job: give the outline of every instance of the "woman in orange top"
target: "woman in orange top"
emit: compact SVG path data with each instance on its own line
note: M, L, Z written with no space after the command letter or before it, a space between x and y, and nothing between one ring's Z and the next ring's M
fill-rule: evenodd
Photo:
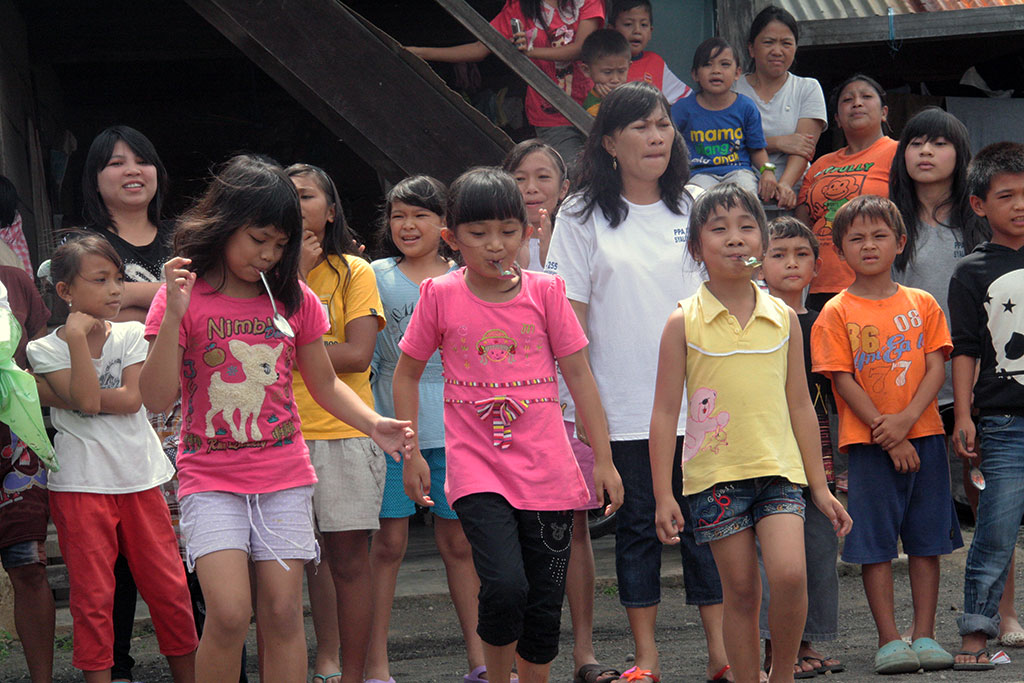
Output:
M856 73L836 88L833 103L838 127L843 130L847 146L817 159L807 171L798 197L795 215L814 231L821 245L822 267L810 285L806 306L819 311L826 301L853 282L853 273L832 247L832 220L839 208L852 198L866 194L887 197L890 169L898 143L884 133L888 111L885 102L885 91L873 78Z

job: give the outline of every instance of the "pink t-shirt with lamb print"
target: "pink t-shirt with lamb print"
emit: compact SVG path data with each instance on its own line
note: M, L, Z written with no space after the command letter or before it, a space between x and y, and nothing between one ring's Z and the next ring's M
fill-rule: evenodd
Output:
M425 361L440 347L445 380L444 401L447 471L445 492L450 503L466 495L485 492L501 494L513 507L522 510L561 510L578 508L589 500L589 492L566 437L558 396L554 359L575 353L587 345L587 339L566 297L564 281L549 275L523 270L520 292L510 301L498 303L482 301L468 290L464 268L422 283L418 303L399 346L410 357Z
M317 341L329 327L318 297L302 283L302 305L288 320L297 336L286 338L273 327L271 302L265 294L247 300L219 294L200 276L192 292L190 304L179 329L179 345L184 349L180 378L182 390L182 423L178 454L179 495L215 490L239 493L263 493L316 483L316 478L301 431L301 425L292 390L292 374L297 347ZM166 308L166 289L162 286L155 296L146 321L146 338L156 337Z

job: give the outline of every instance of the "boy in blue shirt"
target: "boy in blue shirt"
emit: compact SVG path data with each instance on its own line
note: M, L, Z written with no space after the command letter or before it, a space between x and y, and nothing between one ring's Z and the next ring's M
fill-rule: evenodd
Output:
M968 173L971 205L977 215L987 218L993 237L958 262L950 282L949 293L953 344L954 447L958 455L979 463L987 485L980 491L975 534L968 556L965 575L964 612L957 620L963 645L955 658L954 670L988 670L994 668L985 649L987 638L999 636L998 607L1009 570L1024 507L1024 343L1024 145L1006 142L987 146L971 162ZM972 407L979 415L977 430L972 419Z
M730 90L740 75L739 62L733 49L724 38L714 37L703 42L695 51L692 75L698 86L697 95L678 100L671 108L671 118L682 134L690 153L691 178L688 183L707 189L721 182L733 182L766 201L776 198L777 184L774 165L767 154L759 110L753 100Z

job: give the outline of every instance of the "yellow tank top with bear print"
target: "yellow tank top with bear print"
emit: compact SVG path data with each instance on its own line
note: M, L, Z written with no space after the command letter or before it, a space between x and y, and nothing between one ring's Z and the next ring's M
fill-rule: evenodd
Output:
M804 487L806 482L801 456L791 425L785 391L790 330L789 308L782 302L751 284L756 293L754 312L744 328L715 297L704 283L697 293L677 304L684 311L687 346L686 366L687 422L683 451L684 495L696 494L722 482L745 480L765 476L781 476Z

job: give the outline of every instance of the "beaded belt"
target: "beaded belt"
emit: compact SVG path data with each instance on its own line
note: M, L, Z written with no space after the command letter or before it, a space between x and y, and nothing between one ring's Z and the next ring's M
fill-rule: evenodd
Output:
M523 414L528 406L533 403L557 402L559 398L540 398L520 399L505 395L498 395L487 398L471 401L449 398L444 399L445 403L470 405L474 407L480 419L492 421L492 444L502 450L508 449L512 444L511 426L514 421ZM553 375L545 378L508 382L476 382L445 379L445 383L458 386L494 388L522 387L554 382L557 380Z

